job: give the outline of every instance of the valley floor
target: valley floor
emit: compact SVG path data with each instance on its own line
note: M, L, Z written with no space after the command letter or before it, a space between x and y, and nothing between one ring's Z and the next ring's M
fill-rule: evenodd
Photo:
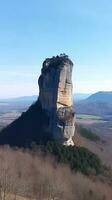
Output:
M15 112L1 113L0 114L0 129L1 129L13 122L14 120L18 118L21 114L20 112L15 111Z
M27 196L27 191L29 194L29 189L33 193L36 199L38 198L35 195L40 195L39 190L37 190L41 187L44 193L47 190L48 199L51 200L49 196L49 192L53 192L53 196L55 194L62 197L57 199L61 200L74 200L74 196L76 200L91 200L89 199L96 200L112 200L112 186L107 184L108 183L99 182L99 180L93 180L86 177L81 174L74 174L69 171L66 167L60 166L56 167L53 163L51 159L49 162L49 159L45 160L39 157L33 157L28 153L23 153L21 150L16 152L10 149L1 148L0 151L0 167L0 184L3 184L2 189L4 191L10 188L10 193L13 193L14 190L21 193L21 192L25 194L22 196ZM103 162L112 167L112 122L106 122L100 119L96 119L95 117L91 116L83 116L83 118L77 118L77 124L89 129L100 136L100 141L93 142L83 137L78 133L75 134L74 140L76 145L83 146L87 148L93 152L99 155ZM0 125L2 129L4 127L20 116L19 112L13 112L9 113L0 113ZM6 195L5 200L31 200L33 199L16 195L16 199L14 195ZM5 189L4 180L7 180L6 186L9 186ZM19 159L19 165L17 164ZM7 174L3 174L4 171ZM46 198L41 198L43 200ZM17 190L20 189L21 191Z
M88 118L88 116L86 119L86 114L84 118L78 118L77 120L77 124L81 126L91 130L92 132L96 134L100 137L100 141L94 142L91 141L85 138L77 136L80 144L83 146L87 147L88 149L97 154L98 154L103 161L103 162L112 167L112 121L106 121L99 119L91 118L93 117Z
M103 161L105 163L111 166L112 166L112 121L105 121L101 118L96 116L88 115L77 115L76 122L78 125L82 125L81 126L91 130L91 131L99 136L101 140L97 142L93 142L87 139L80 136L80 134L76 135L75 138L76 144L87 147L88 149L97 154L98 154ZM0 129L1 129L9 124L19 117L21 114L21 113L16 111L14 112L4 113L0 113Z

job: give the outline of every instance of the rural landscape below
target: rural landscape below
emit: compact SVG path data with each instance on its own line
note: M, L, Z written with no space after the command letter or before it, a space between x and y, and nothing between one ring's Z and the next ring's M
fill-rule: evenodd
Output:
M49 58L44 61L38 83L39 85L39 96L27 96L5 99L0 99L0 144L2 145L0 150L2 166L0 166L1 174L0 178L1 184L1 200L23 199L27 200L34 199L41 200L47 199L51 200L56 199L61 199L74 200L75 196L77 200L85 200L90 199L97 200L111 199L112 195L111 185L112 187L112 153L111 149L112 145L112 92L98 92L94 94L72 94L72 82L71 77L73 64L66 54L62 54L59 56ZM97 189L102 191L103 188L107 188L102 192L97 194ZM20 166L16 165L17 160L19 158ZM77 184L77 190L72 191ZM58 187L61 183L62 188ZM80 180L82 180L82 184L81 186ZM24 159L25 161L25 169L24 166ZM56 176L59 177L57 181ZM29 174L30 174L30 178L28 179ZM89 187L87 186L89 181ZM13 164L11 163L13 159ZM20 184L18 189L19 182Z
M76 121L77 125L86 128L91 131L89 134L90 136L92 131L94 133L99 137L99 141L93 141L89 138L86 138L86 136L81 135L81 139L78 135L77 141L78 140L79 145L82 145L88 148L94 152L99 154L104 161L106 163L107 163L112 166L112 149L111 151L112 145L112 113L110 113L110 110L112 110L112 92L97 92L99 93L91 94L74 94L74 108L76 111ZM2 129L6 126L8 125L16 119L24 112L37 100L38 96L34 95L36 96L31 96L21 97L9 99L1 99L0 102L0 129ZM106 110L105 111L104 115L102 112L102 107L103 105L103 110ZM107 99L104 101L105 97ZM85 104L87 106L82 106ZM103 99L102 97L103 94ZM108 105L108 110L107 108Z
M44 1L40 0L35 0L31 1L27 0L5 0L0 2L0 200L112 200L112 0L96 0L92 1L84 0L65 0L57 1L48 0Z

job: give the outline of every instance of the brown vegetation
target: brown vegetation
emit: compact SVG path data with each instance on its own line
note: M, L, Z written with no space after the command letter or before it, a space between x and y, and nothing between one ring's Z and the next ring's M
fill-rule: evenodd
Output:
M75 135L74 140L75 145L84 147L88 149L92 152L98 155L100 159L101 159L103 163L112 168L112 131L110 127L111 127L112 122L108 122L102 123L103 122L94 123L94 121L95 120L91 120L93 123L94 124L89 124L87 119L87 122L86 120L82 122L82 120L78 120L80 121L77 121L76 131ZM85 128L90 130L94 133L100 137L100 140L95 142L96 141L91 141L84 137L82 137L78 128L80 125Z
M65 166L57 165L54 160L48 157L44 158L40 154L36 155L30 152L22 150L13 150L8 147L2 147L0 150L0 200L23 200L24 198L28 200L112 200L112 189L111 185L105 184L97 180L92 180L78 173L77 174L73 173Z

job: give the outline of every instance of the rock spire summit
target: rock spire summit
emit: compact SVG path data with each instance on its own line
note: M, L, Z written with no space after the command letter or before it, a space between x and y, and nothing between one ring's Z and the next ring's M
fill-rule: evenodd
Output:
M59 55L61 56L51 57L53 58L47 58L43 63L41 74L39 78L39 101L41 105L43 110L47 112L49 118L49 122L48 129L53 135L54 139L58 140L63 143L67 145L73 145L73 142L72 137L74 136L75 130L75 115L73 109L72 88L72 72L73 64L71 60L69 59L67 55L63 54Z

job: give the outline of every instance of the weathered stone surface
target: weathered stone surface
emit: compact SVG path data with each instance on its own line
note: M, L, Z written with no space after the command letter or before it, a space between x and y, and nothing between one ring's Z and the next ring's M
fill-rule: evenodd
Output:
M40 91L39 96L39 100L41 104L42 108L42 109L46 111L49 117L49 128L48 126L49 131L53 134L54 139L58 140L62 143L68 145L72 145L74 144L72 138L74 136L75 130L75 116L73 111L72 90L72 72L73 64L71 60L65 55L61 55L61 56L54 57L50 59L46 59L43 64L42 70L41 71L41 75L39 79L39 89Z
M72 105L72 80L71 80L73 64L71 60L65 55L54 57L50 59L46 59L43 64L41 75L39 79L39 87L40 91L38 100L25 112L16 120L0 132L0 144L5 145L3 144L8 144L12 146L25 147L30 147L34 141L36 144L47 144L48 141L53 139L57 140L61 143L67 145L74 145L72 138L75 132L75 118Z

